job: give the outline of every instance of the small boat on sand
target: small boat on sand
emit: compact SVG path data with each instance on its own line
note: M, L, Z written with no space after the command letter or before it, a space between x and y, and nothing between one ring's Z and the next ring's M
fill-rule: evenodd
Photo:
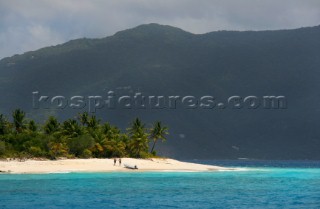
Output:
M134 165L124 164L124 167L130 169L138 169L137 165Z

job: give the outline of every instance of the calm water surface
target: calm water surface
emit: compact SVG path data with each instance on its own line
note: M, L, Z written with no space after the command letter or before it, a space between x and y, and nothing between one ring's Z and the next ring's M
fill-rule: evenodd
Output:
M66 208L84 209L93 208L210 208L320 208L320 162L305 161L198 161L203 163L242 167L241 171L215 172L176 172L166 173L156 172L134 173L80 173L21 175L15 174L0 174L0 209L12 208L16 209L23 208L29 209Z

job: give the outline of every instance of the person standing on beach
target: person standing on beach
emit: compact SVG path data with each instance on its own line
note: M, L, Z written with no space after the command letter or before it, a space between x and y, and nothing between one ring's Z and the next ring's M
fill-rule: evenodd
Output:
M117 161L115 157L114 159L114 167L116 165L116 161Z
M121 158L119 158L119 166L121 166Z

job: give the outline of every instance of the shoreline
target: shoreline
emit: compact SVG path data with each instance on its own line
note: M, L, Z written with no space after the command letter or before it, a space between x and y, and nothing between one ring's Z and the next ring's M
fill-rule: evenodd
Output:
M121 158L122 162L120 166L118 160L115 166L113 160L114 159L104 159L93 158L89 159L72 159L50 160L36 160L14 161L0 161L0 174L37 174L60 173L69 173L73 172L80 173L117 172L188 172L206 172L229 171L237 170L238 169L217 166L200 164L180 161L174 159L166 158L135 159L133 158ZM131 165L135 165L139 168L134 170L123 167L125 164Z

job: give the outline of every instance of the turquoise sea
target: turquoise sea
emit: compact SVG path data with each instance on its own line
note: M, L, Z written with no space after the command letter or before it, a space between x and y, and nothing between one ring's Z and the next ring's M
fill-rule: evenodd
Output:
M244 168L240 171L216 172L144 172L110 173L73 173L39 174L0 174L0 209L13 208L38 209L73 208L77 209L102 208L204 208L305 208L309 209L320 208L320 162L299 161L196 161L200 163L216 164L227 166L234 166Z

